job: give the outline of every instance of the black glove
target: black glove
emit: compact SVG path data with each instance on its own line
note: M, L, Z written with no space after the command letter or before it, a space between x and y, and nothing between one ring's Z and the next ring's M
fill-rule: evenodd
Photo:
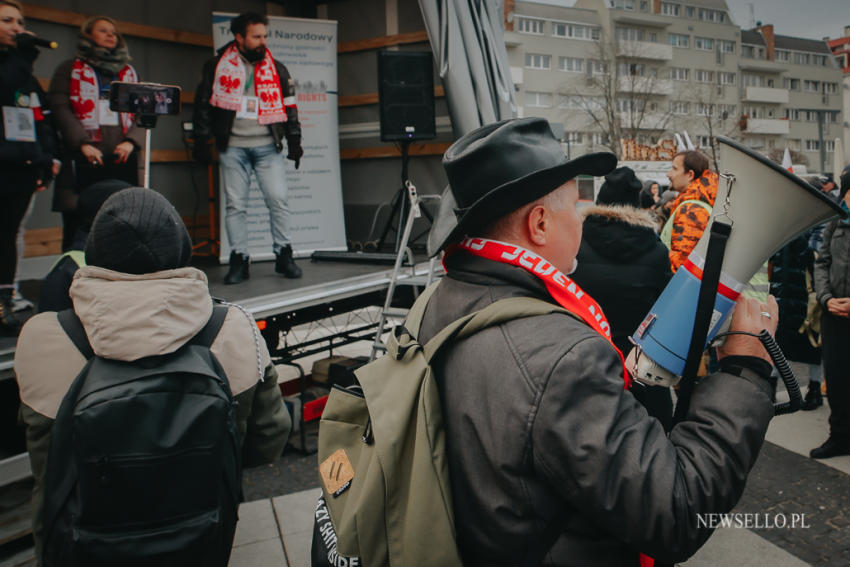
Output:
M295 162L295 169L297 170L300 164L300 160L304 153L300 143L300 138L295 136L287 138L288 152L287 159L291 160Z
M199 163L205 165L210 165L213 161L211 146L208 139L196 139L192 151L193 159Z

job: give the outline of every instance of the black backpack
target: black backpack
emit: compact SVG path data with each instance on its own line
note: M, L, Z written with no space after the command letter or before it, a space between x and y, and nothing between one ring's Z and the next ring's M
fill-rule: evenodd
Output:
M228 308L216 305L208 323L193 339L173 353L128 362L105 359L93 354L80 319L71 309L58 313L59 323L88 361L65 395L52 428L44 491L44 535L43 558L45 567L72 566L226 566L231 550L241 493L241 461L234 403L228 380L210 348L223 323Z

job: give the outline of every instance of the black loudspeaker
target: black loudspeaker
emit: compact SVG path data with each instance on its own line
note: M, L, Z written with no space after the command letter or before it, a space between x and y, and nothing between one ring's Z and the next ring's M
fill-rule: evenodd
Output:
M379 98L381 137L381 141L408 141L432 139L436 137L436 130L434 109L433 61L431 52L380 51L378 55Z

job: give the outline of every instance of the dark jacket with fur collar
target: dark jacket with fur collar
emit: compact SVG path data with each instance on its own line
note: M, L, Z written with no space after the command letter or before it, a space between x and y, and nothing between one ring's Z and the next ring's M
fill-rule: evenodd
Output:
M581 246L577 257L578 267L571 276L583 290L592 296L601 306L611 326L614 343L626 354L630 348L628 337L634 332L672 276L667 249L659 239L655 231L655 223L649 212L626 206L594 206L586 209Z

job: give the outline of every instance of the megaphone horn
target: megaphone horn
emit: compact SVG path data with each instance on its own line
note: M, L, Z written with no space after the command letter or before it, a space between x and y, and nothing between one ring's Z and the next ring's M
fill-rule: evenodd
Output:
M685 264L680 267L633 336L638 352L634 368L635 378L647 384L673 385L683 371L688 353L711 226L718 218L732 225L722 264L720 280L707 340L711 340L722 326L744 287L769 257L804 231L836 215L847 216L836 202L795 175L750 149L728 138L718 136L719 152L720 183L708 226Z

